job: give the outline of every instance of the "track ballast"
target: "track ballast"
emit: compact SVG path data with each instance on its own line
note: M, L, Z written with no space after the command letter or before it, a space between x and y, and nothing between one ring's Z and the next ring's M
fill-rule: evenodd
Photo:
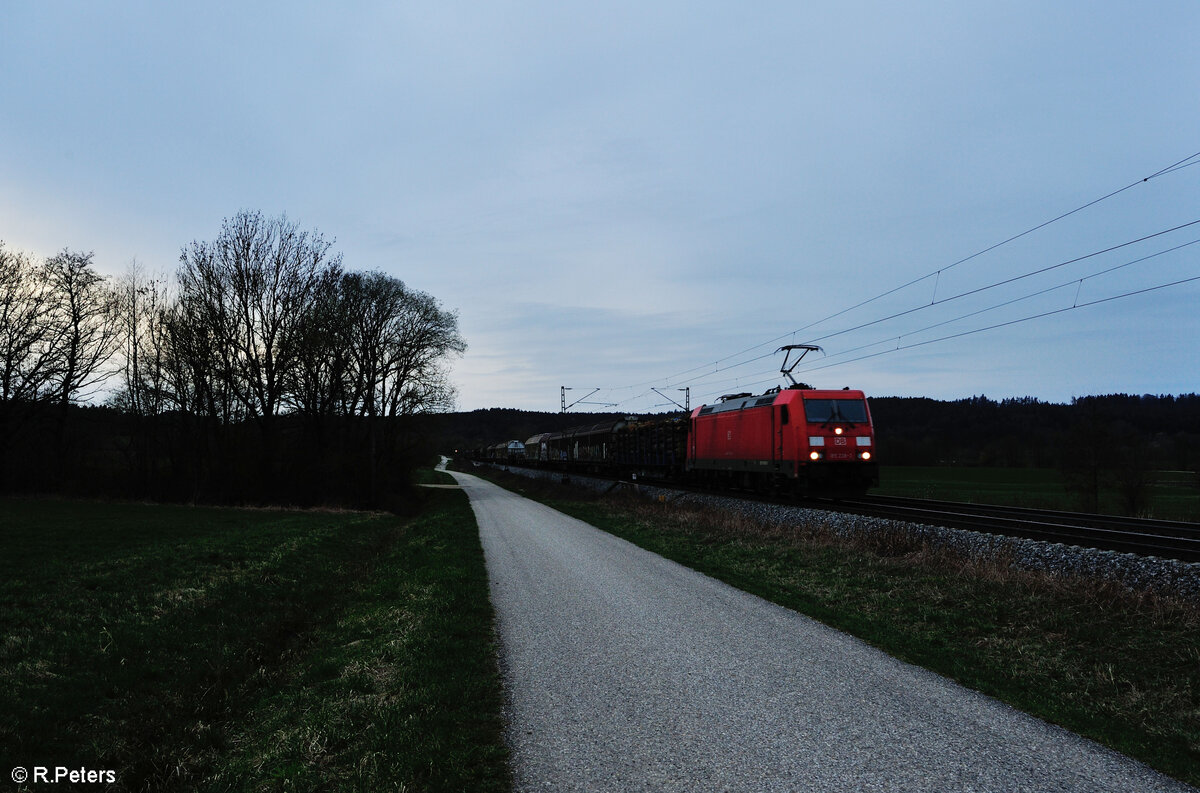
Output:
M742 491L723 491L719 493L727 497L799 506L987 533L1190 562L1200 562L1200 524L1195 523L960 502L885 496L866 496L842 500L826 499L793 500ZM671 482L642 479L634 482L621 478L588 473L587 477L628 484L645 484L688 492L707 493L715 492Z
M896 497L867 496L843 501L812 501L826 509L918 523L923 523L1058 543L1200 563L1200 524L1192 523L1038 509Z

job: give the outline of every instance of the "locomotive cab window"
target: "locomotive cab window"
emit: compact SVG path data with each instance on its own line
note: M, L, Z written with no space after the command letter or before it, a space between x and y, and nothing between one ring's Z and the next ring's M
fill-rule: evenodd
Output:
M866 423L867 419L866 404L862 399L807 399L804 401L806 420L810 423L826 424L833 423L842 423L853 424Z

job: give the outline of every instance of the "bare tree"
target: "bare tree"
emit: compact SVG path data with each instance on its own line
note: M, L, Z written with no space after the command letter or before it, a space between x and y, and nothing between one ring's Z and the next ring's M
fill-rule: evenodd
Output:
M273 482L277 442L277 417L287 403L288 387L293 384L306 337L305 322L317 302L322 282L340 269L340 255L330 255L331 243L318 233L304 231L284 216L268 219L258 212L242 212L225 220L217 238L210 242L194 242L181 253L180 292L190 322L197 323L229 365L220 373L227 378L227 386L260 428L263 446L262 471L269 486Z
M346 413L364 416L367 422L366 453L370 501L377 504L379 485L379 418L383 408L386 381L391 364L389 350L403 316L406 291L401 281L381 273L373 272L364 274L350 273L343 277L344 312L348 320L350 375L347 391Z
M212 323L212 314L196 294L179 293L161 315L162 329L164 395L176 418L173 457L178 482L187 482L193 500L204 497L207 484L221 491L229 481L232 450L229 439L229 428L247 418L246 410L234 392L233 350L221 341L225 337Z
M32 403L46 397L57 369L60 350L52 317L55 307L52 291L47 281L43 266L27 253L8 251L0 241L0 402L10 405L17 403Z
M307 330L297 380L289 398L301 412L339 412L344 415L395 417L451 407L454 393L445 378L442 366L449 356L462 353L466 346L458 332L456 314L442 310L433 297L407 288L400 279L378 272L345 272L321 288L323 297L315 302L313 310L303 321Z
M399 280L378 272L364 273L347 273L343 279L344 310L348 320L348 348L351 364L351 385L348 390L347 413L373 417L378 416L382 410L380 396L390 363L388 359L389 340L396 334L397 324L401 321L405 297L405 287Z
M83 253L64 249L46 262L45 269L55 306L53 313L53 330L56 335L59 358L53 380L55 399L65 408L72 402L85 401L95 396L113 371L106 366L117 350L119 343L117 328L116 296L104 278L93 269L93 252Z
M217 334L215 341L230 347L235 377L232 386L253 417L264 419L277 415L284 402L286 385L303 347L303 322L317 300L319 286L331 268L340 268L340 256L329 257L330 245L320 234L305 232L283 217L268 220L259 213L243 212L226 221L214 242L194 242L181 256L180 292L195 302L207 326Z
M127 416L131 424L123 449L135 478L135 488L144 493L150 485L152 462L159 434L158 418L165 410L170 397L167 362L168 346L166 323L168 304L168 290L164 277L150 277L135 258L114 288L117 326L120 346L118 371L121 384L108 401Z
M453 405L454 393L442 368L447 357L465 352L466 346L458 331L456 314L441 309L436 300L426 293L408 289L401 280L378 272L345 274L342 279L342 310L349 323L348 344L350 359L346 412L367 417L383 416L396 417L447 409Z
M31 257L23 253L7 250L0 241L0 490L9 486L8 453L16 434L31 412L31 406L47 380L49 367L44 352L44 317L48 309L44 283L37 278L35 265Z
M300 320L297 363L285 396L290 406L307 418L318 420L337 415L345 404L350 364L350 344L351 312L344 289L350 276L343 277L340 272L331 270L322 278L310 310Z
M59 353L53 321L54 303L42 264L26 253L7 250L0 241L0 488L7 489L13 480L10 455L18 443L19 437L51 394L53 378L57 369Z
M436 410L453 403L453 390L446 380L441 366L446 356L466 349L457 331L457 317L440 309L431 296L410 290L398 279L380 272L340 273L335 288L328 288L309 319L310 331L292 399L313 427L318 427L323 417L336 414L361 420L343 425L343 435L350 426L365 426L364 451L368 487L372 501L378 497L380 465L396 461L397 419L420 412Z
M379 339L377 366L378 379L370 396L372 408L377 400L388 420L384 425L383 447L386 453L384 464L403 464L408 452L399 448L407 430L406 423L399 420L420 413L448 409L453 405L454 393L442 366L447 356L463 353L467 347L458 332L456 315L442 310L435 299L425 293L407 289L397 279L389 279L385 290L388 320ZM372 412L370 441L372 497L377 498L379 455L378 420Z
M54 370L50 383L51 397L57 404L54 451L57 463L52 475L62 481L71 475L73 458L69 453L69 410L73 403L85 402L97 395L103 384L114 372L107 365L118 347L115 296L104 277L93 268L93 254L63 250L45 262L44 270L53 306L48 318L56 354Z
M389 340L388 374L384 395L389 416L404 416L450 409L453 405L455 393L447 378L444 366L447 357L464 353L467 347L458 330L458 321L455 313L442 310L435 298L423 292L409 291L405 296L403 311L395 333Z
M136 416L155 416L162 412L167 401L165 361L166 347L165 321L169 304L168 290L165 277L150 277L135 258L114 288L120 363L118 370L122 383L112 400L115 406Z

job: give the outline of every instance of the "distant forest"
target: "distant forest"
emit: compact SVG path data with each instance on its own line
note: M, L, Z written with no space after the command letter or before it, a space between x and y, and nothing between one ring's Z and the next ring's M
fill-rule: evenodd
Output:
M1119 394L1078 398L1069 404L1043 402L1031 397L998 401L982 396L952 401L913 397L877 397L869 400L877 437L880 461L885 465L945 465L1059 468L1082 456L1122 458L1135 457L1153 469L1200 471L1200 395L1164 396ZM523 440L539 432L624 418L624 414L527 412L504 408L426 417L426 421L447 447L472 448L511 439Z
M1032 398L992 400L982 396L953 401L890 397L870 399L882 462L896 465L950 465L1055 468L1070 468L1083 458L1124 466L1131 457L1153 470L1200 471L1200 395L1167 396L1118 394L1077 398L1069 404L1048 403Z
M997 401L979 397L953 401L890 397L870 399L882 465L1033 467L1060 470L1071 488L1085 497L1101 486L1127 492L1134 503L1154 470L1189 471L1200 481L1200 395L1173 396L1113 395L1075 399L1071 404L1046 403L1031 398ZM173 410L149 418L111 406L71 406L63 413L53 404L44 404L24 422L8 452L1 492L32 492L90 496L245 502L261 501L261 430L249 416L221 425L222 444L207 453L222 453L220 471L196 471L197 416ZM529 412L509 408L464 412L429 412L403 416L332 416L326 425L321 457L303 453L314 443L312 417L295 411L278 418L281 454L275 474L289 484L279 487L273 498L296 504L376 504L400 508L410 469L433 461L438 453L449 454L512 439L524 440L537 433L625 418L624 414ZM371 492L371 460L387 463L375 485L386 497ZM371 423L377 425L378 450L368 453ZM349 470L358 472L351 485L343 478Z
M1048 403L1031 397L998 401L982 396L952 401L902 397L883 397L869 399L876 432L878 460L884 466L972 466L1058 469L1068 490L1076 494L1085 508L1095 509L1102 490L1118 492L1128 514L1136 514L1144 503L1154 471L1189 471L1200 488L1200 395L1165 396L1121 394L1076 398L1070 404ZM535 433L623 418L619 413L563 414L494 409L424 418L447 449L470 449L512 439L524 440Z

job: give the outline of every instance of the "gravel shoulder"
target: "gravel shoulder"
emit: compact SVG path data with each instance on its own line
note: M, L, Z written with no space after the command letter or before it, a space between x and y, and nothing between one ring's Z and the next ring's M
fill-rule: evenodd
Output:
M576 520L469 475L452 472L468 494L479 523L498 623L517 790L946 791L1179 791L1194 790L1118 754L887 655L851 637L666 560Z

